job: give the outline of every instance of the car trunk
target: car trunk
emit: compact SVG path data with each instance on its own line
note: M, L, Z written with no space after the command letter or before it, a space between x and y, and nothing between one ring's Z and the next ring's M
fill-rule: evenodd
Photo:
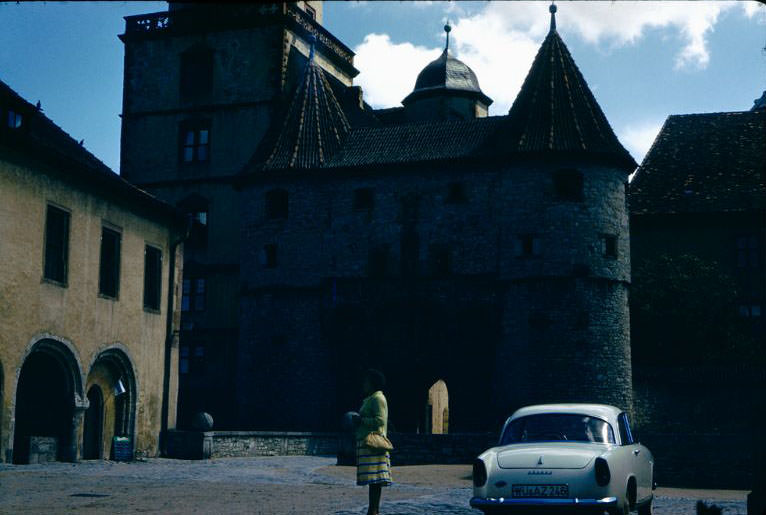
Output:
M509 445L503 450L498 452L497 456L498 466L504 469L514 469L518 468L531 469L580 469L585 467L595 458L607 450L607 446L602 444L588 443L547 442L543 444L515 444Z

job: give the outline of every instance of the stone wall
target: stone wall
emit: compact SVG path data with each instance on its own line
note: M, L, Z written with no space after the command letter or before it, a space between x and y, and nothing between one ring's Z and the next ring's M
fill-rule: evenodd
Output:
M340 433L245 431L218 431L204 432L182 431L170 431L168 437L169 457L187 459L271 456L302 456L311 455L334 456L339 453L340 439L346 437ZM488 433L433 435L401 433L390 433L390 438L395 448L392 454L392 464L397 466L423 464L465 464L470 463L485 450L495 445L497 441L496 435Z

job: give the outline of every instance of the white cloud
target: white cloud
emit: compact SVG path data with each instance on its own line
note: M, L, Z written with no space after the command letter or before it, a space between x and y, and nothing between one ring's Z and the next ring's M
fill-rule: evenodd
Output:
M746 15L753 17L762 8L755 3L695 1L680 2L621 1L617 2L567 2L558 6L557 25L564 38L575 36L605 51L627 45L637 44L650 28L664 28L676 34L680 42L674 50L677 68L705 69L710 59L706 37L714 28L721 13L737 5L742 5ZM483 91L495 100L490 113L501 114L507 112L514 99L549 26L548 2L510 2L489 2L477 13L467 16L462 9L456 10L452 2L444 3L444 11L454 20L450 47L477 73ZM375 107L397 106L412 89L418 73L430 61L439 55L441 48L429 48L391 41L387 34L370 34L354 49L356 53L355 65L361 72L356 82L364 88L368 102ZM673 37L664 44L673 45Z
M437 58L440 53L440 49L429 49L409 43L393 43L387 34L368 34L362 43L354 49L356 55L354 63L361 72L355 82L363 88L366 101L375 107L389 107L399 105L402 99L412 91L418 73L431 61Z
M651 120L632 125L628 125L617 131L619 139L635 159L640 164L653 143L662 126L664 121Z

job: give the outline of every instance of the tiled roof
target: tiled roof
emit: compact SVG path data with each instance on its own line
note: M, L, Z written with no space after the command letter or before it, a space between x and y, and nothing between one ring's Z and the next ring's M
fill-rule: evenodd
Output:
M598 154L615 160L631 170L637 166L634 160L620 143L563 41L555 29L555 23L539 50L517 97L509 112L508 129L503 135L503 146L512 152L555 152Z
M629 194L631 214L680 213L734 211L766 208L766 110L683 115L669 116L630 185Z
M505 117L488 117L468 120L442 121L356 129L351 132L341 150L327 163L328 167L349 167L445 160L472 157L479 158L488 156L485 146L489 136L495 133L502 124Z
M485 104L490 105L493 101L482 92L476 75L470 67L449 53L446 47L442 54L435 60L429 63L418 75L414 89L401 103L406 104L416 98L438 92L464 92L480 97Z
M117 198L148 207L164 215L182 221L181 215L172 207L126 181L108 167L42 113L40 109L26 101L4 82L0 79L0 147L7 145L12 151L22 153L30 159L51 163L58 172L72 179L80 180L92 185L98 185L105 193L116 194ZM23 116L20 127L9 129L7 121L7 109L11 109Z
M340 147L350 129L348 120L321 68L314 60L312 47L312 53L307 62L303 77L299 83L282 124L276 143L264 165L264 169L313 168L324 165Z

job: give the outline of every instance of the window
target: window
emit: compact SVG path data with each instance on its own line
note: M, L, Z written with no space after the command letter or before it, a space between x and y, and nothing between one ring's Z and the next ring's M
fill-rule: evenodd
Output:
M616 235L602 235L602 254L604 257L616 259L618 256L618 241Z
M537 257L541 255L541 241L539 237L531 234L524 234L517 237L514 243L514 252L517 257Z
M190 232L189 237L185 243L185 249L203 249L207 246L209 214L208 211L208 200L197 194L192 194L178 203L178 208L187 214L190 218Z
M276 268L277 264L277 246L274 244L267 244L263 246L261 258L261 264L266 268Z
M419 254L419 239L417 234L413 231L406 231L401 236L400 246L401 264L401 271L404 276L416 274L418 270Z
M121 239L121 234L114 230L104 227L102 229L100 259L99 282L99 293L104 296L116 299L119 293L120 261Z
M188 374L189 370L189 357L190 353L188 345L181 345L179 351L179 374Z
M197 312L205 310L206 298L206 278L190 278L188 279L184 279L182 285L182 296L181 309L185 312L197 311Z
M193 374L198 375L204 373L205 353L205 347L203 343L196 343L193 348L193 353L191 363L191 370Z
M15 129L20 128L22 124L23 116L17 112L12 110L8 110L7 124L8 128Z
M384 277L388 271L389 249L388 245L382 245L375 248L371 249L368 258L368 275L371 277Z
M618 427L620 435L621 443L623 445L630 445L634 443L634 439L631 430L628 419L627 414L623 412L618 417Z
M145 264L144 287L144 308L156 311L160 311L161 293L162 261L162 253L160 249L147 245L145 248Z
M69 235L70 215L67 211L48 205L46 214L44 262L44 278L64 284L67 282L68 268L68 251Z
M555 195L558 201L570 201L579 202L583 201L583 177L582 173L576 170L565 169L557 171L553 177Z
M266 217L269 219L284 219L288 218L288 191L281 189L277 189L266 192L265 200L266 212Z
M467 198L464 183L460 182L453 182L448 184L448 188L447 195L444 202L454 204L467 202Z
M744 318L757 318L761 317L762 310L760 304L743 304L738 306L739 315Z
M737 265L741 268L758 268L759 264L759 253L758 238L754 235L746 235L737 237L736 241L737 253Z
M359 188L354 190L353 205L353 209L356 211L371 211L374 206L374 194L372 188Z
M432 245L429 250L430 264L432 275L439 277L444 277L450 273L450 255L449 250L446 246L440 245Z
M316 10L312 7L307 4L305 4L305 11L311 19L316 19Z
M213 50L202 47L197 47L186 51L181 55L179 92L182 101L204 100L209 98L212 93L213 81Z
M209 161L210 139L210 125L209 121L201 121L199 122L185 122L181 124L181 148L180 157L182 163L200 163Z

